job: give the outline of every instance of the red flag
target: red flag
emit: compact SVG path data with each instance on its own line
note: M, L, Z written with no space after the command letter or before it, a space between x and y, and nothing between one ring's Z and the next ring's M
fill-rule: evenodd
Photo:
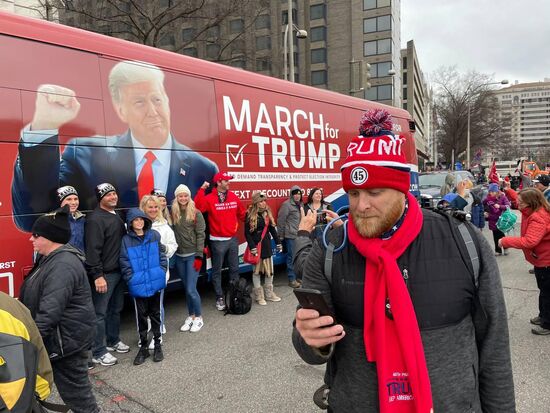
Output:
M496 163L494 160L493 162L488 176L490 184L491 183L499 183L499 176L496 169Z

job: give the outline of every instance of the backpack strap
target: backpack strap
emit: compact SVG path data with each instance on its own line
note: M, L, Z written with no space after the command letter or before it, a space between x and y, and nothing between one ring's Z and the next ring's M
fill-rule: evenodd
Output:
M335 245L329 242L328 246L327 246L325 254L324 271L325 276L330 286L331 284L332 286L332 273L333 257L335 246Z
M457 227L462 239L464 242L472 267L474 284L477 292L479 285L479 280L480 262L475 243L473 239L464 222L461 222Z

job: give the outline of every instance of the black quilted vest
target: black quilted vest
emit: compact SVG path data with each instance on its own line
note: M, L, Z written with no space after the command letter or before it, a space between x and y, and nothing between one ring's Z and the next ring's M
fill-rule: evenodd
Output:
M419 235L398 260L398 264L405 278L421 330L440 328L458 323L471 313L474 302L475 286L468 256L457 230L450 225L448 218L432 211L423 210L424 220L423 227ZM348 240L347 246L340 252L334 253L332 271L332 298L336 313L337 322L363 328L365 260ZM336 246L341 245L337 238L342 238L342 227L335 229L330 239Z

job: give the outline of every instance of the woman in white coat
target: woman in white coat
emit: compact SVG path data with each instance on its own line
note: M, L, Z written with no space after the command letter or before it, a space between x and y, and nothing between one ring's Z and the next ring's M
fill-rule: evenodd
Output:
M161 204L159 198L153 195L145 195L140 202L140 208L152 222L152 229L156 230L161 235L161 243L165 248L165 253L168 260L174 255L178 247L173 230L171 228L161 212ZM166 333L163 301L164 297L164 289L161 293L161 330L162 334ZM166 278L167 284L170 277L170 269L167 267ZM152 340L150 347L155 345Z

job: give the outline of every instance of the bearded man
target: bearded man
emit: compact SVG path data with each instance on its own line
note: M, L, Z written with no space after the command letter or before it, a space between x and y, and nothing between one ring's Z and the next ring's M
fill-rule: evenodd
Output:
M309 235L316 221L315 213L302 217L296 243L295 269L303 276L303 288L320 290L335 316L320 316L316 310L299 308L296 313L293 341L296 351L309 364L327 364L325 383L328 388L328 412L428 413L433 412L515 412L514 388L510 356L507 317L498 268L491 248L481 234L465 225L475 245L480 271L473 270L471 258L458 243L453 218L432 211L420 209L417 201L409 192L409 168L401 147L404 139L393 135L391 119L388 113L379 109L364 114L359 133L348 145L348 156L341 169L343 186L349 197L349 222L329 232L328 239L335 246L344 245L343 249L333 254L330 275L325 272L326 249L316 240L313 245ZM474 273L478 274L478 283L474 282Z

